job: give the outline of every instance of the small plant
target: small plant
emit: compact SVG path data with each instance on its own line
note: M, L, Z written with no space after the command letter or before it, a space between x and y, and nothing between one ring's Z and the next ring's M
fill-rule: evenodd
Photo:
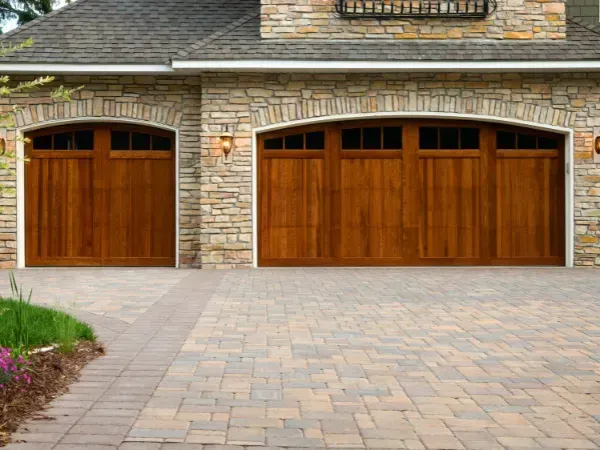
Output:
M71 353L75 347L77 340L77 320L67 314L57 314L55 317L56 332L58 349L61 353Z
M25 359L22 355L15 356L13 349L9 348L0 347L0 389L4 389L10 382L20 382L29 385L31 382L31 378L28 372L27 366L29 365L29 361Z
M95 341L96 337L92 328L78 320L58 307L53 309L31 304L32 294L32 289L26 298L23 292L23 288L17 284L14 274L11 272L9 277L13 298L9 299L0 298L0 348L11 347L12 357L17 361L20 355L27 356L31 349L49 345L56 346L60 353L72 353L79 341Z
M28 311L32 295L32 290L30 290L28 298L26 300L23 294L23 289L17 285L14 273L11 271L9 276L12 294L13 297L17 304L13 311L15 321L14 334L11 345L13 348L13 353L22 354L29 350L28 316Z

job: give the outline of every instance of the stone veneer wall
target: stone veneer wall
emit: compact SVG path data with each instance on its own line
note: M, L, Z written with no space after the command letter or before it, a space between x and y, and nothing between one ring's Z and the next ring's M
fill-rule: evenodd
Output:
M208 163L203 165L202 192L203 241L202 256L205 267L217 267L251 263L250 216L249 206L251 187L251 137L253 128L270 124L280 124L294 120L338 114L386 111L443 111L511 118L575 129L575 241L577 265L600 265L600 165L594 164L592 155L593 127L600 125L600 74L328 74L242 74L220 73L204 75L202 85L202 158L210 158ZM227 163L216 157L218 141L215 137L226 125L234 131L235 145L231 158ZM247 259L240 259L245 254L226 251L227 242L236 242L247 251ZM237 236L240 223L248 227L248 232ZM228 208L229 204L243 205L245 208Z
M566 39L565 0L497 0L497 11L485 19L407 19L397 20L355 19L351 20L337 16L335 12L335 0L261 0L261 36L266 39L297 39L302 38L325 39L362 39L366 38L393 39L452 39L475 38L502 39Z
M168 125L179 129L180 165L179 175L180 179L180 262L183 267L200 266L200 234L201 211L200 207L201 187L200 183L201 167L199 140L201 94L199 85L201 80L197 77L115 76L67 76L57 79L53 86L61 84L72 87L84 85L84 89L74 95L74 101L70 103L54 102L49 98L50 87L34 92L15 94L11 99L0 99L2 111L10 110L10 105L17 104L23 108L16 118L19 127L68 119L105 118L133 119L144 122ZM15 192L5 192L0 201L0 268L14 267L16 259L16 203ZM7 187L15 188L15 173L5 172L0 174L0 178ZM15 149L15 130L9 130L6 134L9 149ZM15 83L22 79L31 79L14 76L10 82Z
M143 77L121 76L65 77L62 82L71 86L85 84L85 89L72 104L52 103L45 90L1 100L6 110L12 102L17 102L25 108L18 118L19 124L43 123L69 117L128 118L174 125L180 129L181 261L183 267L221 268L250 266L252 258L251 204L252 174L252 128L301 119L339 114L387 111L439 111L498 116L566 127L575 129L575 240L577 265L600 265L600 167L592 159L593 127L600 127L600 74L275 74L248 74L217 73L194 77ZM0 267L12 267L16 258L15 193L6 193L0 201L3 209L0 215ZM226 161L221 156L218 137L226 126L234 132L234 151ZM2 182L15 187L14 175L2 173ZM9 141L14 138L14 131L8 131Z

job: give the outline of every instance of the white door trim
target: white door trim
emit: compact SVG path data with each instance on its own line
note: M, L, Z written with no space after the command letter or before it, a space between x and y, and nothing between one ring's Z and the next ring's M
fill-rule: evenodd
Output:
M372 113L345 114L297 120L254 128L252 134L252 266L258 268L258 189L257 176L258 164L257 157L258 135L265 132L311 124L333 122L348 120L372 119L381 118L420 118L470 120L484 122L501 123L535 129L550 131L564 135L565 139L565 231L565 266L569 268L574 267L574 131L569 128L542 124L516 119L484 115L435 112L376 112Z
M34 130L76 123L95 123L99 122L108 123L128 123L168 130L175 133L176 146L175 147L175 224L176 228L175 233L176 244L175 267L179 269L180 261L180 187L179 182L180 178L179 143L179 129L175 127L156 122L125 118L103 117L77 117L79 118L58 119L21 127L16 129L17 133L23 136L26 133ZM25 168L25 164L23 160L25 155L24 143L17 140L16 147L16 153L18 160L16 164L17 230L17 268L25 268L25 182L24 178Z

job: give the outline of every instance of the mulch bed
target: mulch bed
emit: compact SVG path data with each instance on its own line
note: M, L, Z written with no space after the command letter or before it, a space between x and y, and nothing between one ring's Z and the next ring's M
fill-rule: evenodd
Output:
M68 386L78 379L79 372L86 364L104 353L102 345L88 341L79 343L71 354L63 354L53 351L31 355L31 384L21 392L23 386L13 383L0 390L0 447L7 445L10 440L10 434L17 430L18 426L25 421L36 416L50 401L68 391ZM42 414L37 415L40 419L48 419Z

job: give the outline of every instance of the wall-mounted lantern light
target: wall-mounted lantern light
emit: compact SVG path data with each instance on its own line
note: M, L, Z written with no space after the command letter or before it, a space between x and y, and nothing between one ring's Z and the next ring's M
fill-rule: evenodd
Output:
M6 154L6 147L7 149L6 143L6 139L1 137L0 138L0 156L2 156Z
M221 134L220 138L221 148L224 156L226 159L233 149L233 135L229 130L227 127L224 132Z
M596 155L600 155L600 136L598 136L595 138L594 145L594 151Z

